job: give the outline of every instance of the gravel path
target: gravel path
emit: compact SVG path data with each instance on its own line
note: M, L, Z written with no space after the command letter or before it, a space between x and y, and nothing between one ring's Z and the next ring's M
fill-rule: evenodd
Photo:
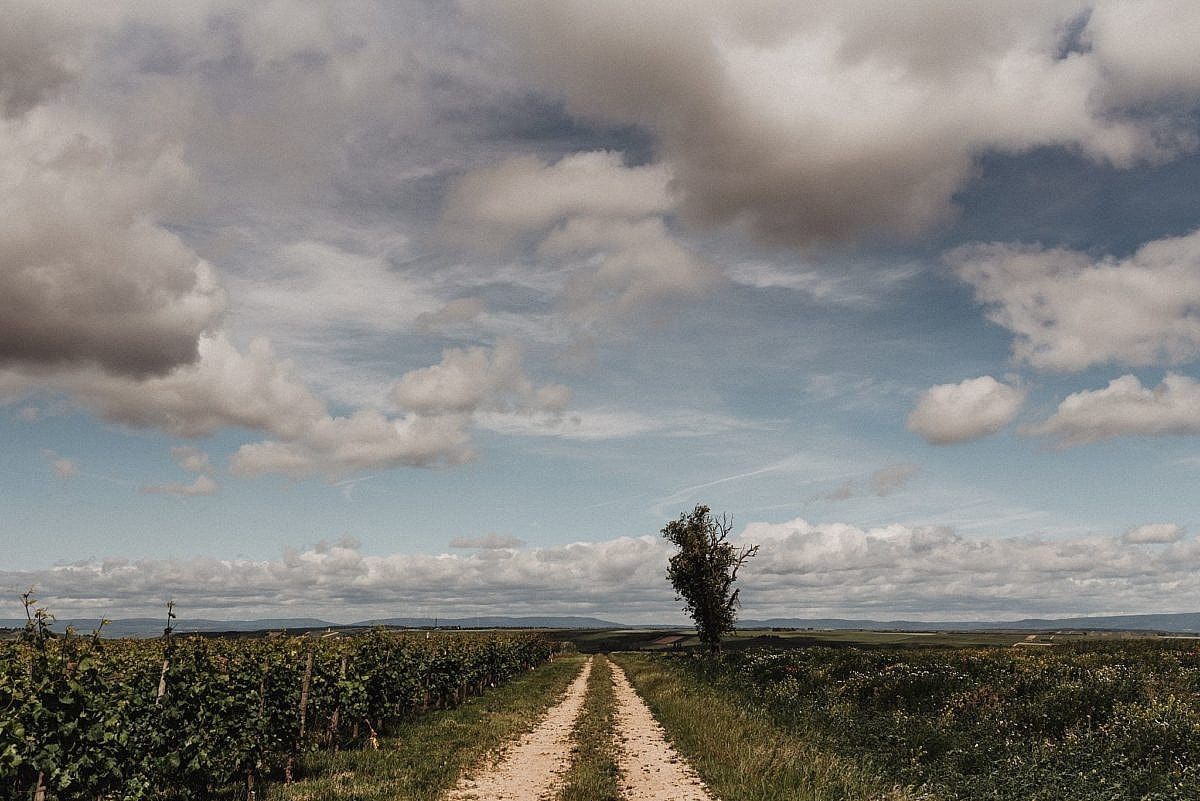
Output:
M637 694L618 665L611 663L612 667L616 702L616 735L618 747L618 761L622 776L622 795L628 801L714 801L699 777L666 740L662 729L643 700Z
M464 777L445 797L447 801L531 801L555 798L560 788L562 777L570 765L573 727L583 704L592 663L590 657L568 689L565 698L550 710L544 720L532 731L525 734L513 745L502 753L500 761L475 772L473 776Z

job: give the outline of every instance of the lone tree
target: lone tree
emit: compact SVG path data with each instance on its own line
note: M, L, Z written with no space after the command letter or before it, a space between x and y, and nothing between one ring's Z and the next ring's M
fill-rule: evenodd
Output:
M733 526L729 516L714 517L707 506L698 504L691 513L681 513L679 519L668 522L660 533L680 550L670 558L667 576L676 591L676 599L685 601L684 609L695 621L701 642L714 654L720 651L722 635L734 629L739 590L732 589L738 570L745 561L757 553L758 545L736 548L726 540Z

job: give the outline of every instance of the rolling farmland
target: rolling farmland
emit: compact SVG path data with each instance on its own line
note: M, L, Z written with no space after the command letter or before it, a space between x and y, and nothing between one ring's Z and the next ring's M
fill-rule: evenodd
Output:
M0 777L5 801L72 801L76 799L492 799L538 797L560 799L724 799L728 801L860 798L893 801L991 799L1169 800L1194 798L1200 785L1200 649L1193 640L1093 638L1029 641L1030 647L976 646L970 634L950 638L844 635L814 645L812 632L774 649L749 638L717 659L654 644L672 636L580 634L583 643L633 636L653 650L583 657L537 633L375 632L350 637L178 638L142 641L53 636L35 627L0 651Z

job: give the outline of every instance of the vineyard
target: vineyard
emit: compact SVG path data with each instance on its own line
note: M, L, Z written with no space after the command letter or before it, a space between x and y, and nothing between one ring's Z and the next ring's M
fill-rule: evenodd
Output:
M768 714L779 725L855 762L867 764L890 783L918 787L940 799L983 800L1075 799L1079 801L1160 801L1200 798L1200 650L1195 645L1144 640L1047 648L870 650L855 648L811 648L782 651L748 651L720 660L672 659L676 667Z
M436 632L419 636L380 631L350 638L219 639L192 637L140 641L52 635L45 615L37 615L18 642L0 643L0 800L43 801L230 798L251 799L262 779L291 780L300 756L317 749L371 748L389 726L432 709L449 708L548 659L555 646L537 635L481 635Z

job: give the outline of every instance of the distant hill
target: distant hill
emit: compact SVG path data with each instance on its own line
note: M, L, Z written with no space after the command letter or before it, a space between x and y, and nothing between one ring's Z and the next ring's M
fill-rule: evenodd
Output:
M393 618L366 620L353 624L357 626L384 626L407 627L454 626L465 628L548 628L571 629L601 629L624 628L623 624L590 617L568 616L529 616L519 617L497 616L481 616L477 617L453 618Z
M179 634L206 632L319 629L340 626L334 623L313 618L289 618L285 619L266 619L225 621L205 619L184 619L175 621L174 631ZM129 618L113 620L104 626L103 632L106 637L150 637L162 635L165 624L164 618ZM60 633L71 627L80 635L90 635L100 624L100 618L57 619L51 628ZM24 628L25 619L0 619L0 628Z
M740 620L739 629L770 628L900 631L982 631L1005 630L1032 631L1075 630L1200 633L1200 613L1177 613L1039 619L1030 618L1011 621L935 621L783 618ZM243 620L179 619L175 629L178 634L201 632L308 631L326 629L366 628L376 626L407 628L449 627L476 628L622 629L631 626L598 618L575 616L481 616L452 618L406 617L372 619L346 624L311 618L277 618ZM109 637L152 637L161 635L164 625L163 618L130 618L114 620L105 626L104 634ZM59 633L72 626L78 634L89 635L100 623L98 618L58 619L52 628ZM26 621L22 619L0 619L0 628L21 629ZM640 624L632 628L677 628L666 624Z
M363 628L382 626L405 628L427 628L432 626L467 628L529 628L604 629L623 628L620 624L595 618L568 616L529 616L525 617L482 616L466 618L398 618L376 619L346 624L311 618L261 619L223 621L219 620L182 618L176 621L175 634L203 632L305 631L322 629ZM165 623L164 618L129 618L110 621L103 630L106 637L154 637L162 634ZM57 619L52 627L55 632L62 632L71 626L79 635L88 635L101 624L98 618ZM25 625L25 619L0 619L0 628L20 629Z
M903 620L881 621L871 620L778 618L762 620L741 620L738 624L739 628L770 628L857 629L887 631L961 631L1006 630L1042 631L1055 630L1136 631L1183 633L1200 632L1200 613L1174 613L1167 614L1129 615L1038 619L1030 618L1012 621L913 621Z

